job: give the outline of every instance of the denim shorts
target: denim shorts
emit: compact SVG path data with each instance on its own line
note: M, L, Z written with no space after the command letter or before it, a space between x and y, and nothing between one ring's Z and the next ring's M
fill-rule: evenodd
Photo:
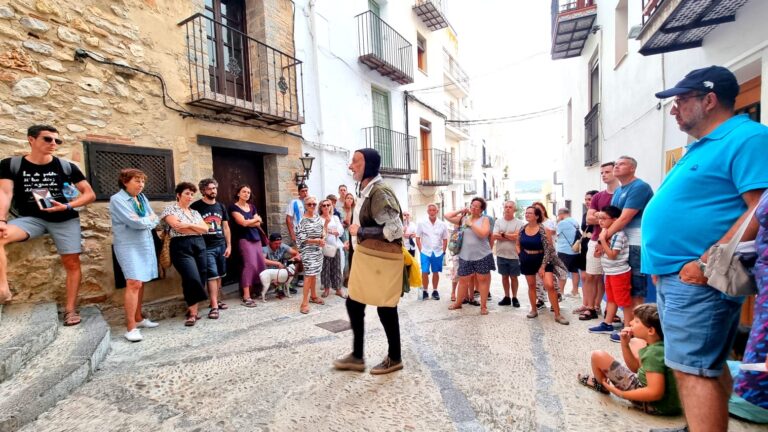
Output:
M61 222L49 222L39 218L33 217L19 217L9 221L8 224L16 226L20 228L29 235L29 239L40 237L46 233L50 234L56 246L58 254L62 255L71 254L77 254L81 253L81 227L79 217Z
M728 296L709 286L688 284L681 281L676 273L659 277L657 292L657 300L665 343L665 362L668 367L689 374L712 378L720 376L736 335L742 304L745 298Z
M223 254L226 250L226 244L222 244L217 246L206 246L207 264L207 272L208 280L215 280L226 276L226 259Z
M421 269L422 273L430 273L430 268L432 273L439 273L443 271L443 255L436 256L434 252L429 256L423 253L420 253L420 259Z
M521 275L520 263L519 259L510 259L502 257L497 257L497 261L498 273L505 276L514 276L516 277Z
M641 246L629 245L629 252L628 263L632 270L631 289L631 297L639 297L646 298L648 289L647 286L648 282L646 274L641 272Z

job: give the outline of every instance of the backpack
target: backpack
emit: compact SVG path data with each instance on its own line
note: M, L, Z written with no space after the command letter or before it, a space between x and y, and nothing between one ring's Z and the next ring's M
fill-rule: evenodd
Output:
M10 161L10 169L11 173L14 178L18 175L21 165L24 156L13 156ZM56 157L54 155L53 159L58 161L62 170L64 174L67 178L71 175L72 171L72 164L70 161ZM19 217L18 211L15 205L16 199L15 194L11 202L10 213L15 217Z

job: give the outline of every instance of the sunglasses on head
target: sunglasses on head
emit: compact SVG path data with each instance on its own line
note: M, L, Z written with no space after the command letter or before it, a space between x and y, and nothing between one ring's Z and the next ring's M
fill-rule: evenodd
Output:
M55 142L58 146L64 142L60 139L58 138L53 139L55 138L49 136L45 136L41 138L47 143Z

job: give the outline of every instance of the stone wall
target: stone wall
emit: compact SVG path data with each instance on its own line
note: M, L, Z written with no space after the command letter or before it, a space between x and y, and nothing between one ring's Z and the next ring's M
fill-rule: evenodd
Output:
M212 174L211 147L197 145L197 135L205 135L285 147L289 156L266 156L265 163L268 216L271 227L281 225L282 211L296 190L291 179L292 173L300 170L300 141L294 136L253 128L186 118L164 106L160 81L154 77L86 59L75 60L75 49L82 48L113 62L146 70L164 77L170 105L183 110L209 114L214 113L189 106L189 68L184 30L177 23L202 10L202 1L115 0L56 1L52 0L11 0L0 8L0 156L5 157L27 153L26 129L30 124L44 123L57 126L64 141L57 155L69 159L84 169L83 142L88 140L173 150L176 181L196 181ZM7 246L9 261L8 275L16 301L63 300L64 274L50 237ZM83 280L80 302L121 302L122 291L115 291L111 258L111 227L106 202L96 202L80 213L83 232ZM292 12L289 0L247 0L249 9L260 5L263 33L277 48L292 54ZM166 279L148 284L145 297L149 300L180 294L179 281L173 270ZM154 202L153 206L158 213L166 203ZM279 129L300 133L299 127Z

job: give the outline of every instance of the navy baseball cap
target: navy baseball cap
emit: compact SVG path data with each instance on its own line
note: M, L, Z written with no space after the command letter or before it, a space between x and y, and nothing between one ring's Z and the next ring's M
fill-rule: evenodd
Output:
M712 66L695 70L690 72L679 82L672 88L656 93L655 96L660 99L672 97L693 91L698 91L705 93L714 92L720 100L734 101L739 92L739 85L733 73L729 70L721 66Z
M269 241L271 242L275 241L282 240L282 235L279 233L271 233L269 237Z

